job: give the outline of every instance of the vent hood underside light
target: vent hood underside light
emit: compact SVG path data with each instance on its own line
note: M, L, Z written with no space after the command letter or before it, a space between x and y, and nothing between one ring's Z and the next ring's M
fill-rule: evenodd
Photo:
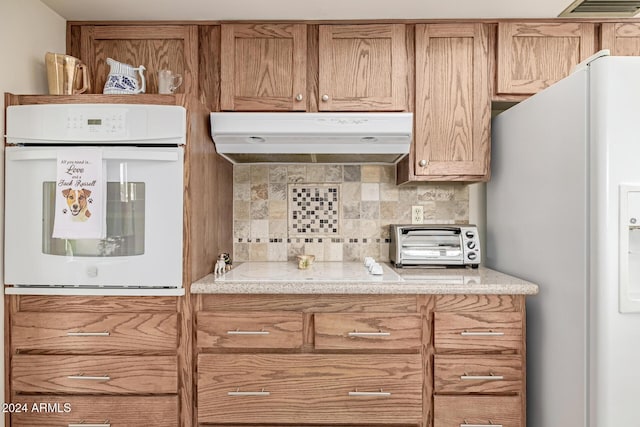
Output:
M412 113L225 113L211 113L211 126L212 136L218 153L235 163L374 163L395 164L409 153L413 123Z
M640 0L633 1L613 0L576 0L567 7L558 17L590 17L594 18L617 17L632 17L636 15L640 9Z

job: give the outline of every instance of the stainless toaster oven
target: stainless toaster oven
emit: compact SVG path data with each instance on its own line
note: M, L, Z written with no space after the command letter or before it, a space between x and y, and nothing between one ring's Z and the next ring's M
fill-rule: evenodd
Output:
M422 224L418 225L390 225L390 262L397 267L418 266L464 266L468 265L475 268L481 263L480 245L477 227L469 224L461 225L437 225Z

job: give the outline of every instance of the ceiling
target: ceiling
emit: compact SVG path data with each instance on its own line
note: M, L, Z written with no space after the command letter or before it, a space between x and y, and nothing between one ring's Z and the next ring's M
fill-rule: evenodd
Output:
M254 20L331 20L354 19L422 19L536 18L548 18L557 17L573 0L385 0L186 0L94 0L40 0L67 20Z

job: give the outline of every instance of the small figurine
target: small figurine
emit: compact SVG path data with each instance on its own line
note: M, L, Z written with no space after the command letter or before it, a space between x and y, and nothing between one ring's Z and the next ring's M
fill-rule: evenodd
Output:
M214 269L214 273L215 275L224 274L226 270L226 259L225 255L229 256L226 254L220 254L218 258L215 265Z

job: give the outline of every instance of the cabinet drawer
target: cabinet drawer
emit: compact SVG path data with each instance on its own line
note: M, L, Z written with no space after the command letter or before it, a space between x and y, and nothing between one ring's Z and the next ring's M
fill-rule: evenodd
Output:
M161 427L178 427L178 400L176 396L151 396L147 397L137 396L71 396L65 397L41 395L43 396L21 396L18 400L22 403L27 403L29 409L28 413L14 413L11 418L13 427L61 427L89 425L116 427L148 426ZM38 409L43 403L49 405L47 410L36 411L32 410L34 402Z
M164 393L168 394L177 392L177 358L173 356L84 356L14 355L11 362L11 378L12 390L17 393L59 393L82 394L125 394Z
M488 313L475 312L457 313L446 313L434 312L434 337L436 353L514 353L522 350L522 312Z
M286 355L261 354L247 355L201 354L198 359L198 420L202 423L284 423L323 423L330 419L332 423L379 424L384 423L415 424L420 422L422 407L422 366L420 354L392 355L326 355L308 354Z
M279 348L285 349L300 348L303 341L302 334L303 322L301 313L280 312L222 313L213 313L199 312L197 316L197 342L199 348L248 348L257 349L262 348L266 349Z
M175 351L177 344L177 313L128 313L106 314L78 313L47 313L19 312L12 316L11 336L14 349L19 350L34 349L89 353L134 350Z
M315 314L315 349L415 349L421 346L421 320L419 315L380 314Z
M487 357L477 356L451 356L435 355L434 372L435 392L447 394L466 393L518 393L522 391L522 361L520 356L505 356L499 355Z
M498 397L476 396L434 396L434 427L517 427L522 427L521 400L519 396Z

